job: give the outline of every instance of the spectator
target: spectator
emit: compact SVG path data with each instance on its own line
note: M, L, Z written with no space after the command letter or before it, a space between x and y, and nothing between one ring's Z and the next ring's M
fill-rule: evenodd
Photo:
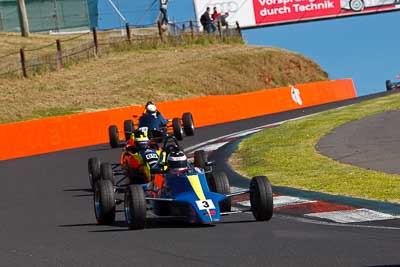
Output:
M217 19L217 18L222 14L217 11L217 7L214 7L213 10L212 18L215 22Z
M167 8L168 0L160 0L160 7L161 17L160 21L163 26L163 24L167 25L168 23Z
M207 32L207 33L211 33L216 31L216 28L210 16L210 7L207 7L206 11L203 13L200 19L200 21L202 25Z
M221 26L227 26L228 24L226 20L226 19L229 15L229 14L227 11L224 15L220 15L217 17L217 21L221 21Z

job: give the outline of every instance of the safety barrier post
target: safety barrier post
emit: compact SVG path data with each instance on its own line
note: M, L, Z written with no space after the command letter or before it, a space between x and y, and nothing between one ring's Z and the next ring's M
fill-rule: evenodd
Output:
M58 70L62 69L63 65L62 56L62 52L61 43L59 39L56 40L57 55L56 53L57 65L57 70Z
M157 22L158 28L160 39L163 43L163 36L161 22L158 20Z
M238 33L241 39L242 38L243 40L241 29L238 21L236 21L236 28Z
M98 53L98 43L97 32L96 27L93 27L93 37L95 52L95 57L97 57Z
M28 77L26 67L25 57L25 53L23 48L21 48L20 51L20 55L21 65L23 77L27 78Z
M218 30L220 39L222 40L223 39L222 30L222 25L220 20L218 20L217 27L218 25Z
M190 27L192 40L194 37L194 27L193 22L194 21L190 20Z
M182 25L182 30L180 31L185 32L186 30L186 26L184 22Z
M126 28L127 40L130 45L131 42L131 32L129 23L126 23Z

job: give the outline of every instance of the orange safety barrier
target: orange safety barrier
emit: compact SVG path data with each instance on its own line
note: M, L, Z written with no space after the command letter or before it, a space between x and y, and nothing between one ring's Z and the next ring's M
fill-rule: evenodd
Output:
M296 86L264 90L248 93L224 96L211 96L157 103L158 108L166 118L179 117L185 112L192 112L196 127L204 126L232 121L285 111L328 103L356 97L356 92L351 78L346 80L327 81L295 85ZM116 124L120 130L124 120L131 118L133 114L139 115L143 112L144 106L132 106L101 111L54 117L0 125L0 160L4 160L74 148L99 144L108 143L108 125Z

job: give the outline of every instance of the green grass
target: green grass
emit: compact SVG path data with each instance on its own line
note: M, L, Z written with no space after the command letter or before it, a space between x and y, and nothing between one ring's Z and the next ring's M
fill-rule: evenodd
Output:
M230 162L236 171L248 177L259 175L267 175L271 181L273 185L285 186L334 194L400 203L400 175L395 175L372 171L349 165L340 163L318 153L315 148L319 140L335 128L345 123L386 111L400 109L400 95L396 94L363 102L340 109L324 112L320 114L299 120L286 123L278 127L266 130L256 134L240 143L239 148L233 155Z

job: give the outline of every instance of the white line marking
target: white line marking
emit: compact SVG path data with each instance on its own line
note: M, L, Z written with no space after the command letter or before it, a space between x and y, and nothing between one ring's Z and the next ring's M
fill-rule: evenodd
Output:
M245 200L247 201L242 201L235 203L241 205L242 206L251 207L251 205L250 200Z
M294 205L308 203L317 202L314 200L310 200L302 198L295 197L289 196L277 196L273 198L274 204L274 208L282 207L290 205ZM247 201L241 201L236 203L243 206L249 207L251 206L250 201L251 200L245 200Z
M317 115L326 111L321 111L323 112L319 112L295 118L273 123L260 126L253 128L240 131L214 138L198 144L188 147L185 149L186 153L190 153L194 151L200 147L202 147L211 143L214 143L222 139L231 137L242 136L250 134L264 129L265 128L274 126L278 126L282 124L290 121L294 121L298 120ZM342 108L340 107L338 108L334 108L337 109ZM268 115L272 115L270 114L265 114Z
M354 210L345 210L339 211L325 212L305 214L304 216L330 220L335 222L342 223L346 223L365 222L369 221L388 220L393 219L400 218L400 216L394 216L390 214L383 213L367 209L358 209Z
M198 149L201 149L207 152L210 151L214 151L226 144L229 142L220 142L222 143L218 143L207 145L203 147L199 147Z
M297 197L289 196L278 196L274 197L274 206L275 208L290 205L294 205L308 203L316 202L315 200L311 200Z
M230 186L230 189L231 193L239 192L244 190L246 189L238 187L232 186Z

